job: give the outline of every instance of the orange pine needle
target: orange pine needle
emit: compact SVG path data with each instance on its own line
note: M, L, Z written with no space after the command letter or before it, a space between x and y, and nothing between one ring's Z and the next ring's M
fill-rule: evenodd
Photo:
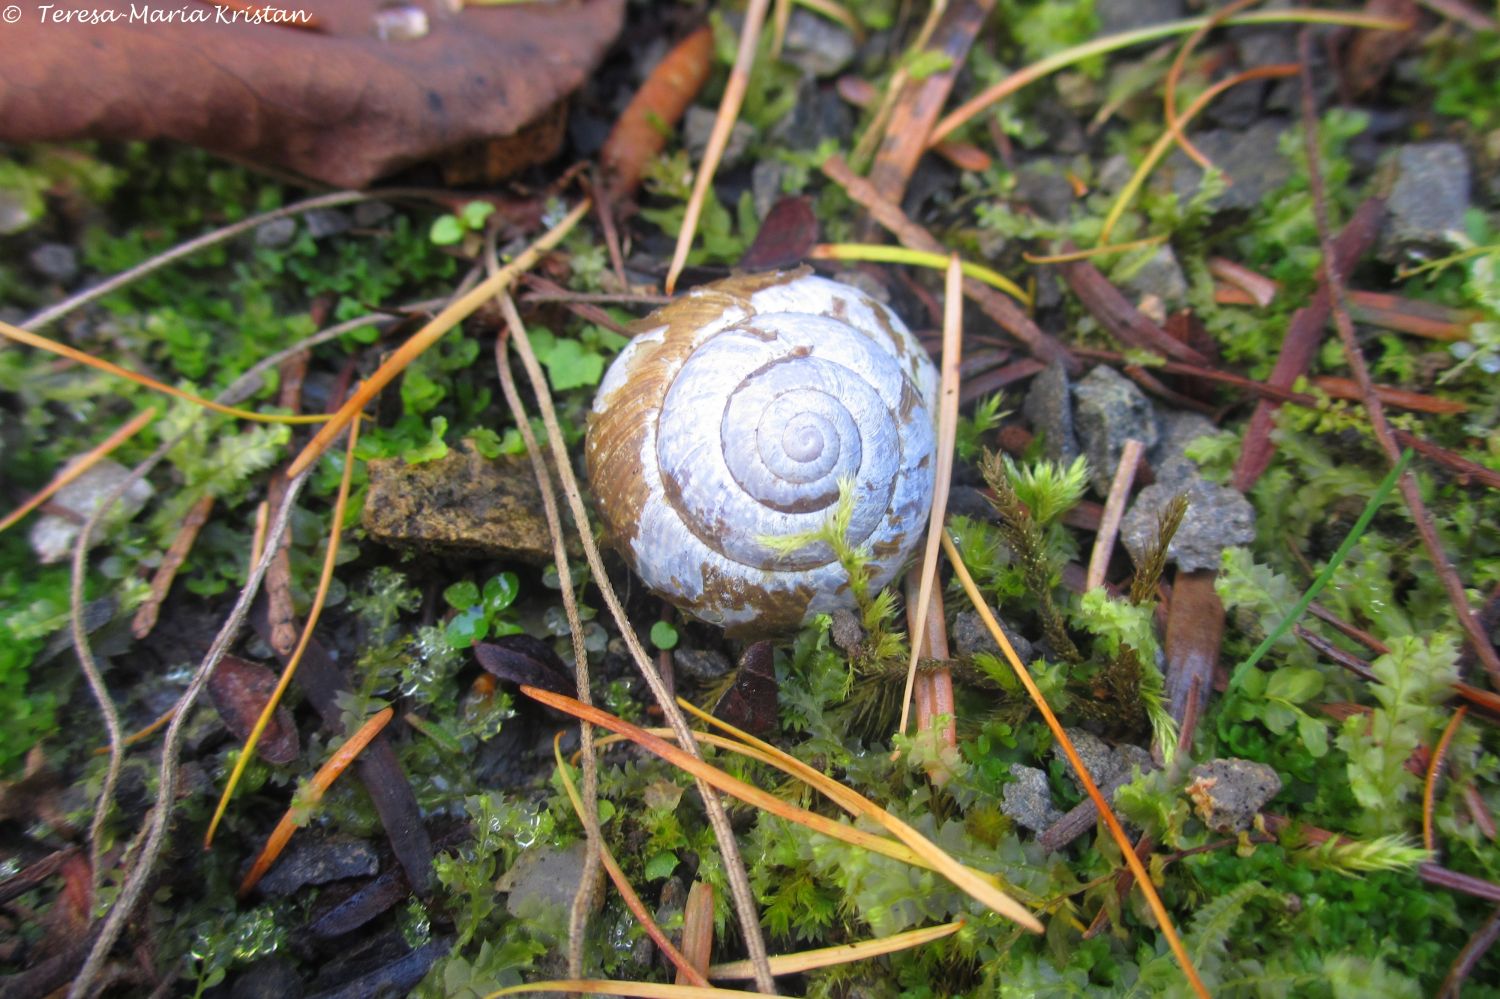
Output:
M0 532L9 528L45 502L68 484L75 480L147 425L157 414L155 407L148 407L108 436L103 442L68 464L42 489L10 514L0 521Z
M298 643L288 661L278 682L246 740L215 810L204 839L204 850L210 849L214 835L226 811L233 792L254 754L255 747L269 724L309 644L325 603L336 563L343 519L351 485L355 447L358 437L359 415L357 411L350 425L344 466L334 507L328 544L318 586Z
M1187 61L1204 37L1228 18L1260 0L1234 0L1236 1L1212 13L1202 25L1192 33L1179 49L1164 81L1164 116L1167 127L1174 134L1181 149L1205 171L1212 168L1212 163L1189 139L1181 130L1176 108L1176 90Z
M95 369L136 383L152 390L225 415L256 422L290 424L309 424L324 422L328 417L320 415L265 414L225 405L131 371L73 348L4 322L0 322L0 335L8 339L67 358Z
M667 742L613 715L565 696L522 684L520 690L528 697L587 722L626 736L634 743L714 787L773 814L782 814L788 809L780 799L697 759ZM1042 924L1013 898L999 889L990 878L961 864L909 825L891 814L881 811L875 818L900 841L917 852L926 852L927 866L979 902L1032 932L1043 933ZM827 834L841 838L844 827L825 819L836 831ZM825 831L809 823L803 823L816 831Z
M1468 705L1460 705L1443 731L1432 753L1426 770L1424 786L1422 819L1423 837L1423 845L1429 851L1436 852L1436 845L1433 823L1437 778L1444 762L1450 744L1460 724L1468 711Z
M518 276L531 268L570 232L589 210L590 200L585 199L560 221L506 265L479 283L470 291L446 307L397 349L350 397L331 417L317 417L326 423L291 464L286 473L288 479L295 478L307 469L332 443L366 405L413 361L445 334L510 285Z
M277 860L297 828L297 813L299 808L317 804L332 784L393 718L394 709L388 706L365 721L361 726L329 759L314 775L309 782L300 802L294 802L273 830L238 889L237 897L244 899Z
M1210 994L1197 972L1146 869L1109 804L1083 762L1076 749L997 622L948 534L944 532L942 537L943 547L973 605L1046 722L1119 847L1181 968L1198 996L1208 999Z

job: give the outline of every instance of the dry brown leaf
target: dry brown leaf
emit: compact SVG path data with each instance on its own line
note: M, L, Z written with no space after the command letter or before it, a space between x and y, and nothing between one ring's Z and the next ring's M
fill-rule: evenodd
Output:
M84 6L65 0L54 6L27 5L18 23L5 26L6 58L0 62L0 141L15 142L79 139L169 139L204 147L214 153L286 170L332 185L357 188L417 162L481 148L493 154L495 140L511 137L514 170L551 157L560 141L558 102L584 81L620 29L624 0L580 0L462 9L455 13L437 0L392 5L378 0L291 0L261 10L307 11L322 30L300 30L275 23L243 23L247 15L205 3L146 5L106 0ZM377 15L388 18L395 11L426 21L426 35L410 40L383 40L377 36ZM177 18L173 23L131 23L132 9ZM60 23L60 18L86 13L105 23ZM553 143L538 141L537 131L551 125Z

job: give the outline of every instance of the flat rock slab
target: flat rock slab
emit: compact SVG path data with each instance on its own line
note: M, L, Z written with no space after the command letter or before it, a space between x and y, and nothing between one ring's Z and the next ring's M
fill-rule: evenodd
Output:
M422 551L516 560L543 567L553 562L553 550L539 492L529 459L517 456L483 457L465 442L438 460L412 465L398 458L369 461L369 488L361 523L374 540L395 547Z
M1201 819L1212 829L1222 832L1241 831L1249 828L1256 816L1281 789L1282 783L1276 771L1266 764L1237 758L1215 759L1195 767L1189 773L1189 782L1186 791Z

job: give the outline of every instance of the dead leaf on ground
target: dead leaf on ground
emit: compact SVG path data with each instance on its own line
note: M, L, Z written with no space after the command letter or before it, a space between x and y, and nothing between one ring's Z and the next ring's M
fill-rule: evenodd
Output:
M217 710L225 724L237 739L246 739L278 683L278 675L267 667L230 655L225 655L209 679L209 693ZM300 755L300 740L290 713L285 706L278 706L259 741L257 754L272 764L287 764Z
M6 58L0 65L0 142L80 139L170 139L338 186L359 187L417 162L482 149L489 168L517 170L553 156L562 138L560 101L585 80L621 27L624 0L589 0L451 9L435 0L394 4L377 0L302 0L261 10L304 11L316 19L321 31L245 21L248 15L205 3L145 7L122 0L83 4L67 0L53 7L26 9L19 23L5 26ZM382 40L377 27L394 13L427 30L420 38ZM132 23L131 9L177 18L172 23ZM497 139L511 156L495 157Z

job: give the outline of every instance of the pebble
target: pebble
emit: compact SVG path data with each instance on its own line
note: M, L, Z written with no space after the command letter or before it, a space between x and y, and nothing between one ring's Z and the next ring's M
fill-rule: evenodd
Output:
M1281 789L1282 783L1276 771L1266 764L1242 759L1225 758L1210 761L1195 767L1189 772L1189 781L1186 790L1199 817L1212 829L1219 832L1246 831L1261 810Z
M838 23L799 7L793 10L788 21L781 59L795 66L805 74L820 78L833 77L851 64L856 54L856 45L853 35Z
M1390 262L1396 262L1410 255L1442 251L1452 243L1447 233L1464 231L1464 216L1470 205L1471 178L1469 165L1464 149L1455 142L1404 145L1396 151L1391 168L1395 175L1378 244L1379 256Z
M1051 461L1069 464L1081 453L1074 427L1070 378L1060 363L1054 362L1034 378L1030 384L1022 409L1034 432L1041 436L1044 453Z
M1154 298L1170 310L1185 306L1189 289L1185 275L1171 247L1163 245L1142 264L1132 268L1129 274L1119 281L1119 286L1136 299Z
M1013 780L1005 785L1002 791L1001 811L1018 825L1035 833L1042 832L1062 817L1062 813L1052 802L1046 773L1039 769L1014 762L1009 769Z
M1149 449L1158 439L1155 413L1149 400L1136 385L1107 365L1098 365L1073 388L1074 420L1077 433L1089 462L1091 479L1099 496L1107 495L1126 440L1136 439Z
M29 531L29 541L39 560L44 564L56 563L69 556L83 524L129 475L130 470L115 461L105 460L99 462L56 493L49 502L54 508L71 513L71 517L46 513L37 518ZM127 521L139 513L155 492L149 482L142 480L132 484L115 504L115 508L105 520L116 523ZM108 534L107 530L95 529L92 540L96 544Z
M393 547L512 559L539 566L551 565L554 553L530 461L523 456L502 455L494 459L484 458L465 440L440 459L410 466L401 457L368 461L369 487L361 523L373 540Z
M579 841L565 847L539 846L522 851L512 866L497 882L495 890L508 893L506 907L511 914L519 918L535 917L542 909L557 907L568 911L578 888L580 873L584 868L587 844ZM602 902L602 893L596 893L596 903Z
M701 160L711 135L717 114L714 110L699 106L693 106L688 109L684 117L682 128L682 142L696 163ZM755 128L747 122L740 120L733 125L721 162L721 167L729 167L737 165L743 161L755 134Z
M257 246L270 249L280 248L290 244L295 237L297 229L297 223L295 219L286 217L271 220L262 224L255 229L255 242Z
M723 677L731 671L733 665L725 655L715 650L679 649L673 653L674 668L679 675L701 684L710 683Z
M28 262L34 271L48 280L65 285L71 283L77 275L79 269L76 250L69 245L58 243L44 243L34 248L28 255Z
M1103 739L1084 729L1078 728L1065 728L1064 730L1096 785L1103 786L1120 773L1122 763L1114 751ZM1051 748L1052 755L1065 764L1068 776L1081 793L1083 788L1060 743L1054 742Z
M977 653L986 653L1004 660L1003 653L976 610L963 610L956 615L953 627L954 646L959 656L971 656ZM1001 629L1023 664L1031 662L1034 654L1032 643L1018 633L1005 621L1000 620Z
M1283 185L1291 177L1292 163L1279 152L1279 140L1288 125L1280 119L1262 119L1243 131L1220 129L1190 134L1194 144L1233 181L1213 202L1217 210L1252 210L1258 208L1265 196ZM1171 175L1173 191L1179 198L1189 199L1197 194L1204 172L1179 149L1168 158L1164 171Z
M1142 489L1121 522L1120 538L1136 563L1140 565L1157 538L1160 511L1180 492L1187 492L1188 509L1168 548L1168 560L1183 570L1218 569L1224 548L1249 544L1255 537L1254 511L1248 500L1236 490L1191 475L1170 483L1159 482Z
M1177 410L1158 411L1159 440L1148 454L1157 482L1171 484L1199 474L1198 466L1186 456L1186 447L1200 437L1216 436L1220 431L1214 423L1200 413Z
M349 213L338 209L316 209L304 213L302 217L308 233L315 240L347 232L353 225L353 220Z

